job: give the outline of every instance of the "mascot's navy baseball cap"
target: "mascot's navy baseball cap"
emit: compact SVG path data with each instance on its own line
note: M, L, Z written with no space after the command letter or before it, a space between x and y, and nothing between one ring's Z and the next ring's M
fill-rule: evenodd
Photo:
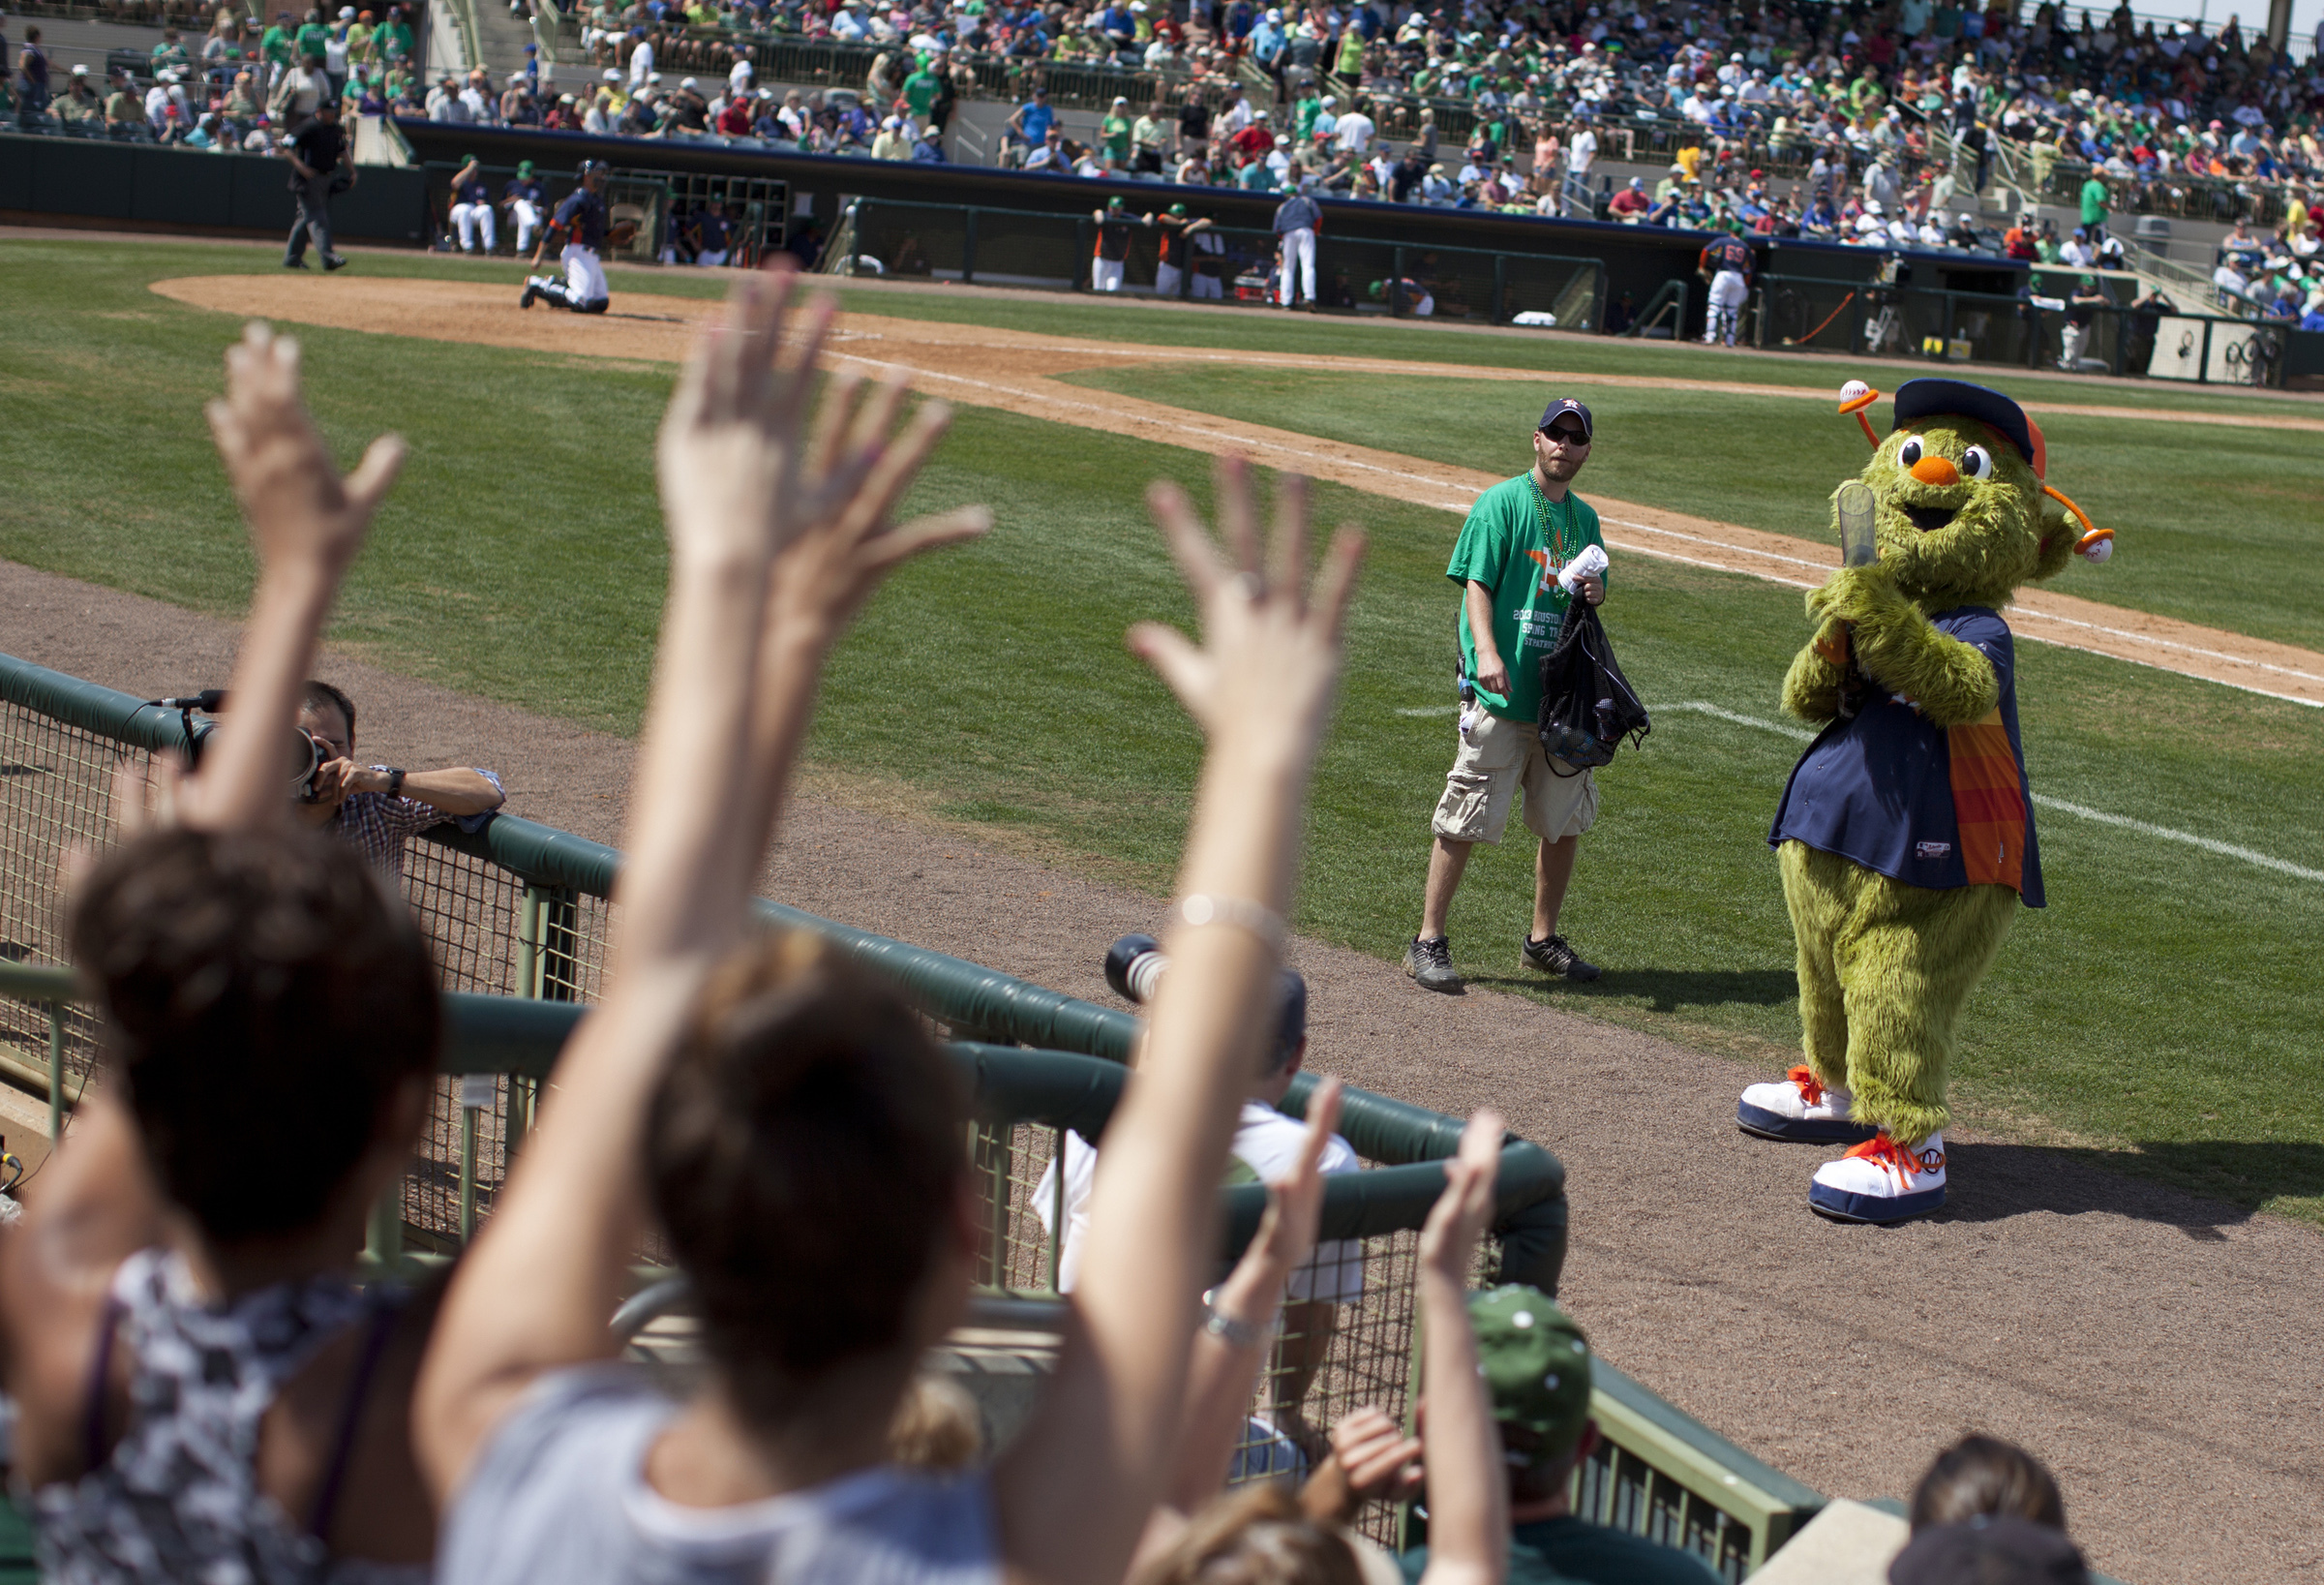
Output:
M1581 422L1586 440L1594 437L1594 426L1590 411L1584 403L1568 398L1554 401L1548 405L1536 430L1547 430L1558 417L1569 413L1575 415Z
M2028 416L2016 402L1996 390L1964 381L1936 378L1918 378L1902 382L1892 397L1892 432L1917 419L1945 415L1968 416L1985 423L2015 445L2030 465L2042 472L2037 444Z

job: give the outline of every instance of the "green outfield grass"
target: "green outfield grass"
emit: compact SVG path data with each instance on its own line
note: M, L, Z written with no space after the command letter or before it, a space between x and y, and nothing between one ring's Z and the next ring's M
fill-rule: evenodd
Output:
M813 759L1074 866L1162 892L1176 856L1199 747L1188 723L1120 643L1132 619L1187 619L1187 604L1138 501L1145 480L1169 473L1206 496L1206 462L1185 451L971 409L915 492L915 509L987 501L999 521L991 539L908 572L877 601L835 663ZM2324 921L2324 885L2113 825L2042 812L2051 907L2026 914L1973 1007L1956 1095L1968 1123L2087 1148L2100 1161L2231 1200L2324 1221L2324 1064L2303 971ZM635 730L664 578L649 455L667 373L457 345L303 329L317 414L344 455L388 426L411 439L411 462L352 578L334 636L403 671L590 724ZM1608 625L1658 719L1649 745L1610 768L1566 923L1609 973L1592 989L1544 984L1515 967L1531 884L1520 848L1479 855L1451 924L1459 960L1480 982L1737 1055L1737 1081L1779 1063L1795 1040L1790 939L1765 827L1797 746L1780 733L1679 708L1690 703L1770 721L1780 674L1806 630L1795 590L1636 558L1617 568ZM0 363L12 421L1 435L0 555L226 615L246 599L251 562L198 414L231 321L151 296L146 279L249 265L231 249L64 250L0 245L0 285L16 310ZM1321 515L1366 522L1376 543L1351 630L1348 685L1317 780L1299 921L1301 930L1393 960L1415 923L1430 810L1453 749L1451 721L1449 696L1453 514L1322 487ZM2075 653L2026 645L2019 674L2029 759L2037 792L2324 870L2324 713ZM1752 510L1777 511L1787 467L1811 511L1852 453L1813 425L1695 423L1692 456L1751 485ZM1448 410L1414 425L1401 448L1451 457L1469 419ZM1474 467L1517 466L1480 440Z
M2044 423L2050 480L2118 535L2116 557L2100 568L2076 562L2050 586L2062 592L2300 646L2324 649L2324 564L2318 503L2324 501L2324 434L2053 414ZM1863 466L1868 446L1854 421L1785 397L1636 389L1574 380L1559 386L1591 405L1599 439L1578 489L1777 533L1829 540L1828 492ZM1089 387L1479 470L1513 474L1529 465L1526 437L1541 409L1505 383L1411 377L1385 399L1375 377L1282 369L1179 365L1085 371L1058 378Z

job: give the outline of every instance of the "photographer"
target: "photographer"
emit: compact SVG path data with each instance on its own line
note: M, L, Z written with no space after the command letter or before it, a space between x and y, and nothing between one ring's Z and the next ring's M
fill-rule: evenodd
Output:
M1453 966L1446 931L1450 908L1475 844L1500 842L1513 803L1522 803L1524 821L1539 839L1533 918L1521 957L1533 969L1571 981L1595 981L1601 974L1557 932L1560 911L1582 837L1594 821L1599 801L1590 770L1549 759L1535 731L1541 700L1541 659L1554 648L1571 596L1557 575L1590 546L1604 550L1597 515L1569 486L1591 454L1593 424L1586 405L1565 398L1550 404L1532 438L1534 467L1480 495L1457 541L1447 575L1462 588L1463 708L1458 754L1433 819L1434 838L1420 933L1407 944L1403 966L1423 989L1457 993L1464 983ZM1575 578L1575 590L1593 607L1606 598L1603 574Z
M1366 1257L1362 1239L1325 1239L1289 1276L1269 1374L1269 1432L1282 1434L1308 1455L1320 1455L1326 1441L1307 1426L1303 1405L1313 1379L1326 1360L1338 1325L1338 1306L1362 1301ZM1306 1125L1279 1110L1308 1055L1308 990L1302 975L1287 969L1278 972L1276 1026L1241 1107L1230 1149L1229 1182L1283 1182L1300 1158ZM1059 1287L1064 1293L1075 1290L1083 1259L1100 1150L1077 1133L1067 1132L1064 1152L1064 1230L1059 1257ZM1132 934L1115 941L1105 960L1108 981L1127 998L1142 1004L1153 995L1168 961L1152 936ZM1325 1175L1360 1171L1361 1161L1345 1140L1334 1133L1321 1149L1318 1168ZM1054 1234L1055 1162L1049 1165L1030 1198L1044 1229Z
M402 879L404 847L409 836L448 820L458 820L464 831L475 832L505 801L499 777L490 770L456 767L416 773L382 765L364 767L353 763L355 709L345 693L324 682L309 681L297 723L317 743L324 760L314 773L311 796L298 807L304 823L354 843L373 864Z

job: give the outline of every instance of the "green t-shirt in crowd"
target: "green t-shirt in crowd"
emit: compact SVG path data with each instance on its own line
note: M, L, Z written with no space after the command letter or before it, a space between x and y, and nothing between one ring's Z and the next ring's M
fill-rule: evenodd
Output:
M939 79L931 73L924 70L914 73L905 79L902 92L908 107L916 118L924 118L929 114L940 87Z
M1709 1585L1718 1577L1694 1556L1625 1532L1569 1516L1513 1526L1506 1585ZM1417 1581L1425 1570L1428 1554L1425 1546L1402 1553L1398 1560L1407 1581Z
M1497 715L1527 722L1537 720L1540 703L1540 662L1554 645L1569 599L1555 575L1589 544L1604 546L1596 512L1570 490L1562 502L1548 502L1528 472L1486 490L1475 503L1457 540L1446 575L1464 589L1459 627L1464 667L1471 678L1476 674L1475 646L1467 616L1465 585L1472 581L1486 586L1493 597L1493 640L1510 676L1507 698L1478 688L1478 697Z
M1132 127L1129 119L1121 115L1109 113L1102 122L1100 130L1101 142L1108 155L1118 164L1126 163L1130 157Z
M261 38L261 51L264 58L271 62L284 65L289 64L291 57L291 34L277 24L267 27Z
M2109 194L2105 183L2094 175L2084 183L2080 191L2080 219L2085 227L2102 225L2107 218Z

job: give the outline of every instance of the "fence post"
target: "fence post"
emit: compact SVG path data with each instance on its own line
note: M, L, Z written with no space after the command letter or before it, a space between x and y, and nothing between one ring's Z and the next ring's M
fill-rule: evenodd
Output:
M1494 257L1494 276L1492 291L1490 322L1496 325L1504 321L1507 255L1496 253Z
M365 1252L383 1274L393 1275L401 1264L403 1253L402 1179L398 1179L376 1203L368 1222Z
M962 248L961 279L963 284L974 284L976 256L978 238L978 210L972 206L965 209Z
M48 1006L48 1113L47 1137L52 1143L61 1139L63 1130L64 1027L65 1008L62 1002L50 1002Z

